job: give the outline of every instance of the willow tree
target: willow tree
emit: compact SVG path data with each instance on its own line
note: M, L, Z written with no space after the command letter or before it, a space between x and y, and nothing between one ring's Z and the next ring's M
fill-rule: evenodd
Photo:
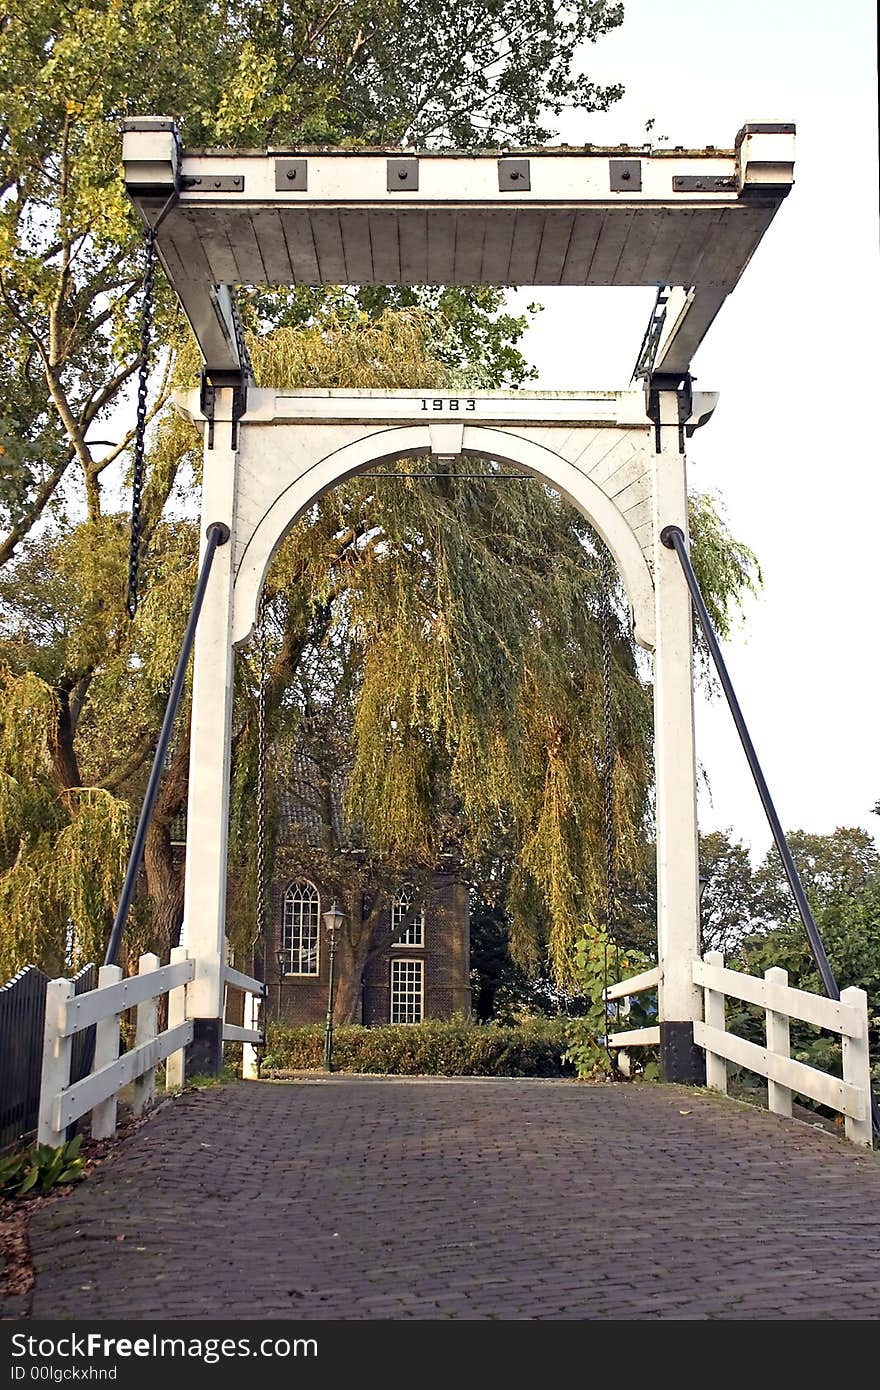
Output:
M136 366L141 231L120 178L121 117L153 110L175 117L189 145L486 145L542 141L562 108L603 109L621 89L594 85L577 68L585 46L621 22L621 8L601 0L581 0L565 9L531 0L448 0L413 5L397 0L306 0L205 4L200 0L91 0L72 6L53 0L9 0L0 25L0 475L0 640L4 705L0 863L0 971L36 954L58 961L71 939L93 954L114 906L116 871L128 837L129 810L140 798L193 575L194 527L170 518L191 515L198 476L197 442L163 413L169 392L195 362L187 327L160 276L155 335L162 345L149 403L153 430L142 556L149 590L135 625L124 617L125 523L117 510L131 445L127 400ZM517 384L527 368L515 344L523 322L504 313L499 293L481 288L404 293L362 290L359 304L374 317L388 305L423 299L443 309L447 328L436 354L444 368L479 365L484 385ZM162 828L185 792L186 738L175 749L146 858L153 910L141 925L164 948L179 927L180 883L168 866ZM252 295L262 328L309 323L328 296L320 291ZM29 776L37 802L21 791L27 765Z
M417 461L349 479L315 502L283 543L268 576L265 628L271 760L269 826L280 787L305 752L314 772L312 820L321 826L320 843L303 843L287 862L290 870L320 863L322 878L356 900L340 948L339 1016L354 1013L366 959L389 940L388 898L401 877L426 876L451 854L470 881L506 878L515 954L532 969L546 958L559 981L569 977L572 948L585 920L601 921L604 878L601 759L602 698L600 614L605 599L601 543L585 519L549 487L490 462L476 478L469 462L452 462L434 477ZM308 329L285 328L251 345L257 376L284 388L343 384L388 389L448 386L450 373L440 358L446 325L422 310L387 310L378 321L338 306ZM624 596L614 584L612 688L616 738L613 780L620 872L640 862L650 833L651 697L629 630ZM253 936L256 653L239 662L239 713L233 793L233 855L249 872L231 920L245 949ZM752 577L752 556L728 534L710 499L695 499L695 556L723 625ZM342 790L348 826L341 831L333 800Z

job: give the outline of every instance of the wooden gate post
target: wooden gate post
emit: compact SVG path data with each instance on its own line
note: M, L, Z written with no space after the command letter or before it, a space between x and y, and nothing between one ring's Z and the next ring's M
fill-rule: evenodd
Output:
M223 984L227 879L227 841L234 656L232 628L234 542L217 549L204 600L194 646L190 761L187 818L184 918L182 941L195 964L195 976L187 991L187 1015L194 1023L193 1041L187 1050L186 1073L219 1074L222 1062ZM213 523L227 524L234 539L238 465L237 426L232 422L235 392L231 386L213 387L213 420L205 429L201 549L204 553L206 529Z
M654 418L656 446L653 495L654 573L656 605L656 645L654 659L654 750L656 774L657 863L659 994L662 1075L665 1080L691 1083L705 1079L704 1060L693 1040L693 1022L700 1017L700 997L693 981L693 964L699 957L699 901L691 598L677 555L663 545L659 536L665 526L676 525L688 536L688 511L682 416L688 412L684 390L650 390L650 412Z

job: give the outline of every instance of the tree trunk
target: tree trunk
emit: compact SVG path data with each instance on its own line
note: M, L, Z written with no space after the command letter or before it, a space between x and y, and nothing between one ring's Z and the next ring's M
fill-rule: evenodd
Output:
M153 945L162 960L166 960L170 949L178 944L183 917L184 897L183 873L174 861L170 829L172 820L186 807L188 786L189 734L187 730L176 742L159 791L145 846L144 863L148 894L151 900Z

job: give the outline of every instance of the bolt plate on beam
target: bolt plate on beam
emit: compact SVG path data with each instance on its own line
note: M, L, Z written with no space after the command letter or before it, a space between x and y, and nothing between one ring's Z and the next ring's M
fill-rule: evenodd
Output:
M611 159L609 163L610 191L640 192L642 187L641 161L637 159Z
M498 171L499 191L530 191L530 163L528 159L517 159L511 158L498 160Z
M307 189L307 159L284 159L280 158L275 160L275 191L302 191Z
M673 177L672 186L674 192L727 191L736 191L737 186L735 178L730 176L681 175Z
M397 158L387 160L387 192L402 192L418 191L419 183L419 173L418 160L414 158Z
M208 175L203 176L186 176L181 181L181 185L184 190L190 192L244 192L245 180L244 175Z

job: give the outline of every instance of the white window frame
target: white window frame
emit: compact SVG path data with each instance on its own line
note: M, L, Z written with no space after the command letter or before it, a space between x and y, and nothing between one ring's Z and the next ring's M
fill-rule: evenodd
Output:
M414 1026L424 1021L425 1015L425 961L421 958L414 958L392 957L390 967L389 1023L399 1026ZM411 971L414 967L418 967L419 991L418 995L419 1005L419 1018L403 1020L394 1018L395 994L395 966L405 968L407 972Z
M392 899L391 908L392 949L425 949L425 912L424 903L413 916L415 918L404 925L399 921L395 925L395 913L399 911L402 916L412 910L415 900L414 891L410 885L404 885ZM420 941L409 941L402 938L418 923L420 937ZM396 938L393 934L396 929L399 934Z
M321 929L320 894L316 885L309 880L301 879L291 882L285 890L282 906L282 919L281 948L285 957L284 977L316 979L320 976L321 960ZM308 901L315 903L316 932L315 937L315 969L309 971L288 969L287 964L293 965L293 950L292 935L290 949L285 943L287 928L287 918L288 900L294 892L309 888L315 896ZM300 920L300 963L302 960L302 920ZM291 934L293 925L291 922Z

